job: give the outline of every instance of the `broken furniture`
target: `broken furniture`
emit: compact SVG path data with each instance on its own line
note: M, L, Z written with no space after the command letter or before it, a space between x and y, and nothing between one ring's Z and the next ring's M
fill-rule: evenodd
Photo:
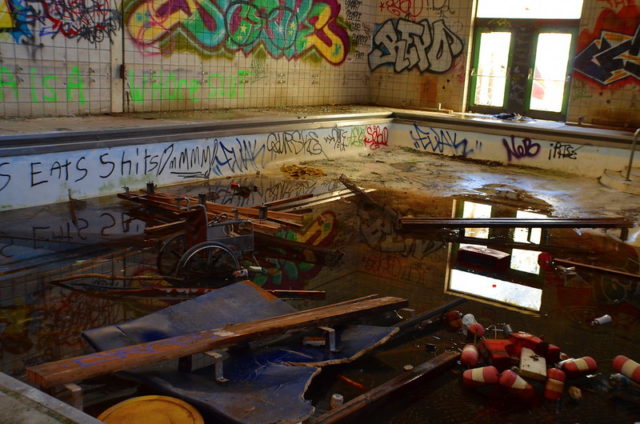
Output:
M82 335L99 352L27 368L27 378L44 388L73 383L96 376L119 371L128 378L143 382L165 394L183 399L204 412L232 422L263 423L283 421L299 422L312 414L314 407L302 397L310 381L319 371L320 366L350 362L386 341L397 332L398 328L346 324L349 320L406 306L406 299L369 296L309 310L298 311L248 281L229 285L213 292L128 322L86 331ZM286 340L269 339L270 345L260 346L258 342L293 331L309 330L313 328L326 332L328 341L324 347L304 346L301 341L306 332ZM196 367L203 360L201 352L209 352L215 364ZM325 327L333 324L339 325L335 328Z

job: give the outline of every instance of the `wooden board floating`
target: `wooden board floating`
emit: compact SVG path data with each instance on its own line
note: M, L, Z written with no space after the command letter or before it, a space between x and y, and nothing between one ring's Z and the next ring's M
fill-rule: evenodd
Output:
M408 305L407 299L393 297L374 298L366 297L359 299L302 311L261 320L230 325L223 328L213 329L126 347L109 350L43 364L27 368L27 378L41 387L46 388L89 378L178 358L215 349L225 348L240 343L286 332L290 330L326 325L359 317L369 314L402 308Z

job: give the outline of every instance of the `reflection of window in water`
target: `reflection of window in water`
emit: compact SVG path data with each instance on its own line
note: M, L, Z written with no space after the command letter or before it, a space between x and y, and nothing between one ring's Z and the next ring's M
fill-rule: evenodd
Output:
M492 206L490 205L483 204L465 201L463 204L463 211L462 218L490 218L491 214ZM464 233L466 237L483 238L487 239L489 236L489 228L465 228Z
M538 275L540 271L538 263L538 258L540 251L523 250L513 248L511 254L511 263L510 267L515 270L521 271ZM542 228L515 228L513 239L515 242L540 244L542 236ZM526 219L529 218L546 218L546 215L523 211L517 211L516 218Z
M478 296L482 298L508 304L521 308L535 311L539 311L541 306L542 290L535 288L506 281L457 269L452 269L450 275L449 290L465 294Z

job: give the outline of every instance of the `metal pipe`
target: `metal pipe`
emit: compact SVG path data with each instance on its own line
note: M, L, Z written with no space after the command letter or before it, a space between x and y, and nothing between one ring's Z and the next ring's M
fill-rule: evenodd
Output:
M630 181L630 175L632 167L633 160L638 136L640 133L640 128L638 128L635 132L633 138L633 139L629 161L627 169L626 177L625 181Z

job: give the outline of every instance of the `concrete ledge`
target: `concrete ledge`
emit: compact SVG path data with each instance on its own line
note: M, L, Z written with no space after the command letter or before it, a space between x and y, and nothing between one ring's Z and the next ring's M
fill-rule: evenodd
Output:
M65 403L4 373L0 373L0 423L6 424L102 424L100 421Z

